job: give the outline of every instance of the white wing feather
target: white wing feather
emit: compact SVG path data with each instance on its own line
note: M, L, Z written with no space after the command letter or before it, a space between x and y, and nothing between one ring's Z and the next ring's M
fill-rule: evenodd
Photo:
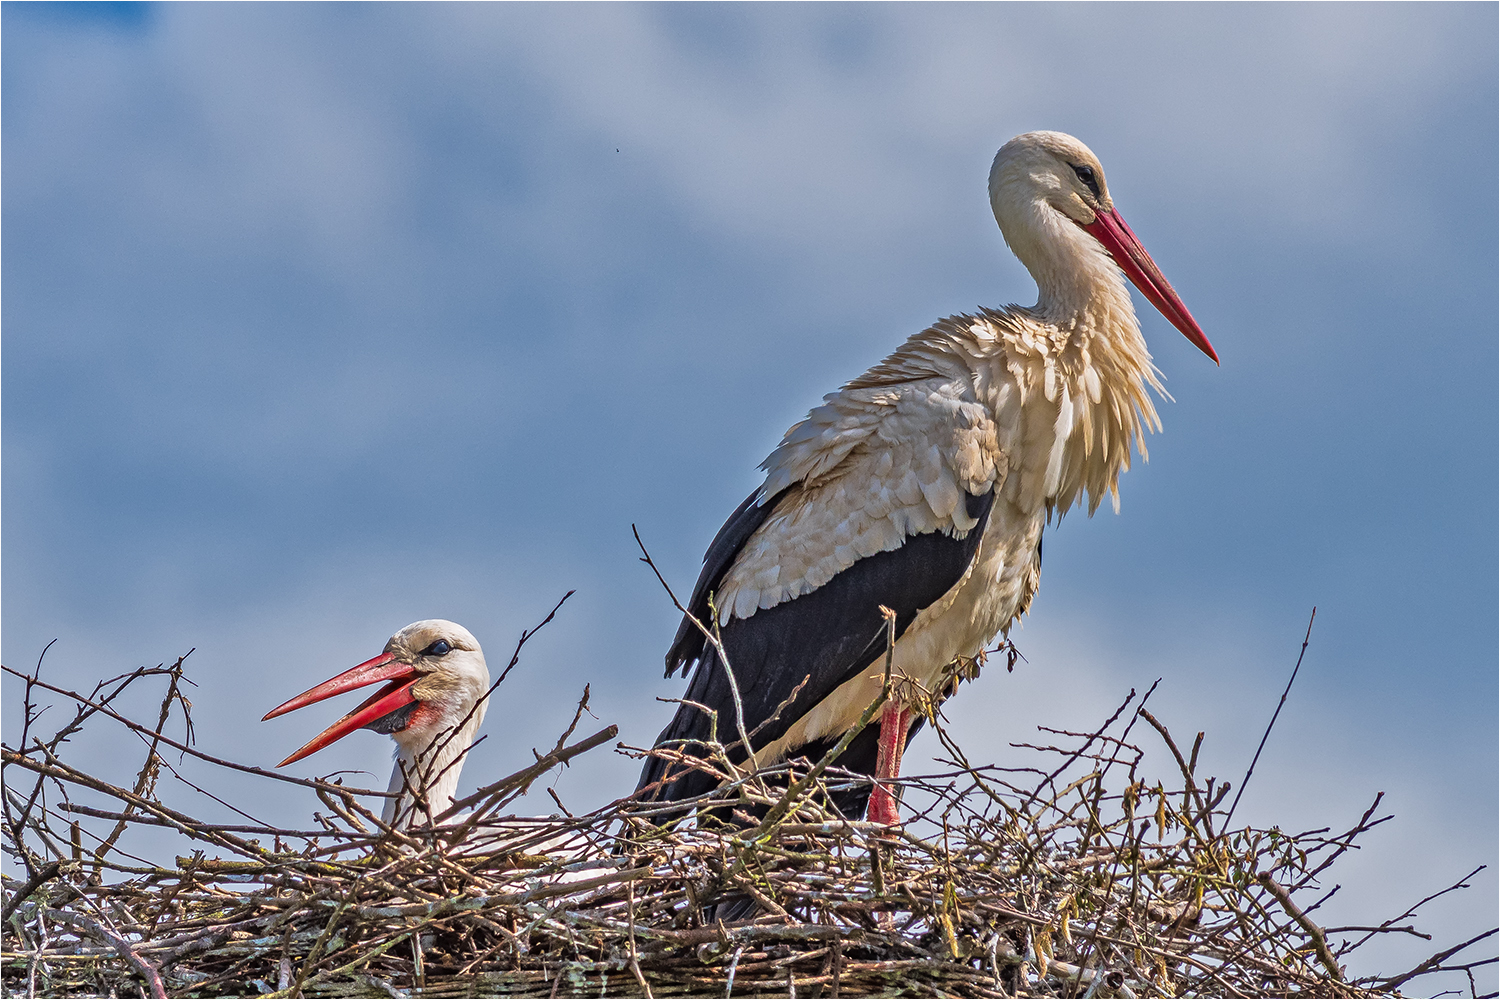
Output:
M860 558L899 548L908 536L938 530L961 538L976 525L965 504L965 494L984 495L1005 477L1005 461L991 412L976 399L971 379L944 375L879 387L849 388L830 395L800 423L792 427L763 465L767 473L763 494L770 498L794 486L748 542L723 580L717 599L721 624L733 617L744 618L820 587Z

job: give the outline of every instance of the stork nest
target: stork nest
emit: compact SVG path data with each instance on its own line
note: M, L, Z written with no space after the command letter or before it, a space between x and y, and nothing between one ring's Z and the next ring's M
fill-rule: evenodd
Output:
M25 723L15 748L3 746L5 849L17 878L5 877L3 986L11 996L564 996L1359 997L1397 994L1437 972L1471 971L1496 959L1473 954L1495 930L1446 949L1401 975L1355 978L1345 968L1355 950L1383 934L1410 934L1413 911L1365 927L1325 928L1314 921L1328 870L1374 825L1379 799L1343 833L1233 827L1224 784L1197 776L1197 743L1186 754L1135 694L1096 732L1051 732L1058 745L1032 746L1033 766L1005 769L971 764L932 712L948 771L901 780L907 823L899 830L843 820L824 806L826 792L869 780L827 758L744 774L722 754L708 763L725 781L710 801L730 824L670 817L663 807L625 798L582 816L503 817L506 807L552 770L617 738L614 725L575 742L578 717L548 754L463 801L468 817L448 827L400 831L384 826L365 803L379 793L267 772L211 757L193 748L183 660L105 681L86 695L4 668L25 684ZM166 803L156 788L170 753L314 791L324 804L313 830L201 821ZM128 789L88 773L65 760L68 738L98 724L120 724L143 740L146 761ZM137 826L193 841L191 853L158 863L121 853L120 836ZM154 726L116 710L125 691L152 684L166 685ZM46 694L70 703L75 717L49 737L38 735L38 700ZM1176 767L1165 779L1142 774L1144 741L1163 743ZM727 923L712 916L723 902L759 915Z

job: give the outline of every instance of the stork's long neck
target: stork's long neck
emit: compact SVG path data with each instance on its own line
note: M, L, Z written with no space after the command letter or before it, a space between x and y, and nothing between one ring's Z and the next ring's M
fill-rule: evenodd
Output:
M1087 341L1101 336L1115 342L1139 342L1143 352L1144 346L1126 282L1118 267L1092 236L1057 215L1052 221L1050 238L1036 241L1025 247L1026 254L1018 254L1038 285L1038 301L1033 312L1062 332Z
M386 799L381 819L386 823L402 828L427 825L447 810L454 801L463 762L462 757L473 742L483 717L483 712L475 712L469 720L457 729L443 729L425 743L397 738L398 748L388 790L393 796Z

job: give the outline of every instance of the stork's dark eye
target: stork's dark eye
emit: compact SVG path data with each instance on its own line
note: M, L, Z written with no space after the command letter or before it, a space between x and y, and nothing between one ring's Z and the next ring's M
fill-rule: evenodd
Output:
M1101 193L1095 172L1090 166L1084 165L1073 165L1072 167L1078 177L1090 190L1096 197L1100 197Z
M422 655L435 656L442 656L451 651L452 647L446 640L437 640L422 651Z

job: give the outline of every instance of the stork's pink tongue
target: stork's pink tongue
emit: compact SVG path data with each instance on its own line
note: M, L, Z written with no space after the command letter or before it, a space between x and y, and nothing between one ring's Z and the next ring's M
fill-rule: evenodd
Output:
M1214 349L1179 297L1117 210L1097 211L1095 221L1082 227L1099 240L1131 281L1158 310L1197 347L1218 364L1219 359Z

